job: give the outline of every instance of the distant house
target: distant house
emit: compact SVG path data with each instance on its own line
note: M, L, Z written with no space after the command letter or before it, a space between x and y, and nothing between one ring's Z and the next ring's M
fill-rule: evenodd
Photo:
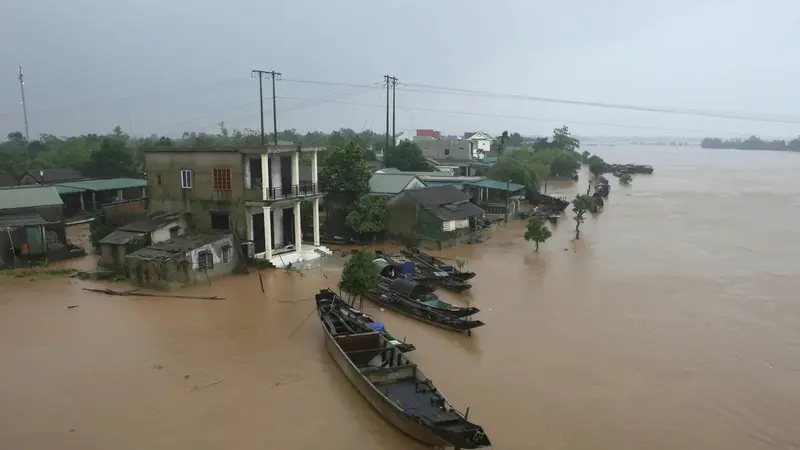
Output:
M370 179L369 183L370 187L370 195L392 197L406 190L422 188L426 186L417 176L412 173L396 172L388 173L374 173Z
M50 185L56 183L78 181L86 179L86 177L76 170L71 168L52 168L50 169L44 169L27 171L19 180L19 184L24 185Z
M209 282L213 278L233 273L243 267L242 252L237 250L237 241L232 233L216 232L212 234L179 236L138 250L126 256L126 264L131 281L136 285L157 289L168 290L199 283Z
M494 140L492 136L484 132L472 132L468 133L465 133L465 138L473 142L472 157L474 159L481 159L485 153L489 153L491 149L491 145Z
M389 234L402 241L425 247L441 248L463 242L480 229L479 219L483 216L484 211L469 201L468 195L451 185L406 190L389 201L387 207L389 214Z
M7 187L16 186L18 183L13 175L5 171L0 171L0 187Z
M487 216L494 218L505 218L512 219L516 217L520 207L520 199L524 196L525 186L519 184L494 180L485 179L483 180L465 183L465 188L469 193L473 203L485 211Z
M165 241L185 234L188 228L184 215L177 213L157 213L146 219L141 220L122 226L99 241L100 247L101 261L105 264L119 267L124 266L127 254L146 246Z
M18 187L0 188L0 266L14 266L21 262L46 257L50 260L55 260L86 255L84 250L67 243L63 220L63 202L54 188L39 186L20 186Z
M473 141L466 139L457 139L453 140L445 139L430 139L417 142L415 143L422 151L424 157L436 159L452 158L458 160L465 160L470 161L473 157Z

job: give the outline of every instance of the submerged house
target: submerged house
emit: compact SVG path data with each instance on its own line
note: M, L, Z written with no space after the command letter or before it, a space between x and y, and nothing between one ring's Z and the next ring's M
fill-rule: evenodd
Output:
M67 240L63 218L63 202L54 187L34 186L20 186L18 187L0 188L0 267L12 267L27 261L45 258L56 260L85 255L85 250L71 245Z
M515 219L520 209L520 203L525 191L525 186L515 183L486 179L482 180L465 183L465 188L470 195L472 202L485 211L487 216L491 218L496 218Z
M453 185L438 186L407 190L390 200L386 205L389 214L388 229L389 234L404 242L427 248L442 248L477 239L482 232L481 218L485 214L482 209L470 202L469 196Z
M245 263L233 233L217 232L208 234L179 236L138 250L126 256L126 264L131 281L138 286L166 290L174 289L190 285L209 282L213 278L230 274L242 268Z
M408 189L415 189L427 186L413 173L392 172L390 173L373 173L369 181L370 190L369 195L385 197L393 197Z
M127 254L146 246L165 241L185 234L188 228L187 221L182 213L159 213L152 215L148 218L122 226L99 241L101 260L103 264L120 267L125 265Z

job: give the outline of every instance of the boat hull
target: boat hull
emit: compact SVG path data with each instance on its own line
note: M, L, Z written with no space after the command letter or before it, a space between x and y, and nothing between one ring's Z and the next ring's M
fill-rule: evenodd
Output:
M453 325L429 319L422 315L415 314L402 308L395 304L381 301L380 295L376 292L369 292L364 296L369 300L378 306L415 319L440 328L450 331L463 332L471 334L472 329L485 325L481 320L466 320L452 316L449 318L457 323ZM422 308L421 306L411 305L417 308ZM439 312L436 314L442 316Z
M359 392L383 418L405 434L416 440L429 445L438 446L447 446L452 445L438 436L429 428L408 415L385 398L360 372L350 361L331 335L323 328L326 336L325 341L326 349L342 372Z

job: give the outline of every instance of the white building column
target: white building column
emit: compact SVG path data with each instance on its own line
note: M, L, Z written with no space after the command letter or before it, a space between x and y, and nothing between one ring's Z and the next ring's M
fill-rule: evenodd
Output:
M319 208L320 198L314 198L312 204L313 202L313 243L315 247L320 247L320 235L319 212ZM316 157L313 159L316 160Z
M254 239L254 225L253 221L254 217L249 208L245 210L246 216L246 236L247 240L252 242Z
M272 258L272 250L273 246L272 244L271 221L271 207L263 207L265 243L265 259L268 260Z
M301 205L299 201L294 204L294 232L295 244L294 246L296 251L300 252L302 245L302 239L301 216Z
M281 186L282 188L281 167L281 162L279 154L273 154L269 157L271 159L269 164L270 168L269 174L271 175L272 179L271 184L275 192L275 197L278 198L282 197Z
M294 195L299 195L299 157L300 152L295 150L292 154L292 159L291 166L292 172L291 176L292 186L292 191ZM297 188L297 192L293 191Z
M273 242L274 248L284 248L283 218L283 208L277 208L274 212L274 240Z
M262 184L262 201L269 201L269 192L270 184L269 180L270 176L269 167L269 156L266 152L261 155L261 162Z
M312 167L311 171L312 175L312 182L314 186L314 192L315 194L320 191L317 185L318 181L318 153L316 149L312 153ZM315 247L319 245L318 243L315 243Z

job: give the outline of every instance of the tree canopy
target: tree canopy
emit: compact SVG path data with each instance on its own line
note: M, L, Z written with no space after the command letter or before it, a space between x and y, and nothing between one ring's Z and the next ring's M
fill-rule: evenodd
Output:
M384 162L385 166L395 168L402 171L425 171L430 170L430 165L425 158L421 149L414 143L408 140L403 140L400 144L385 151Z
M380 273L378 267L373 261L375 254L366 248L363 248L353 253L345 264L342 272L342 276L338 286L343 292L347 293L350 299L361 298L371 289L375 287L378 283L380 278Z
M800 137L794 139L790 141L780 140L763 140L756 136L752 136L747 139L735 139L725 140L717 138L706 138L701 141L701 148L720 149L760 150L800 151Z
M527 223L524 235L525 240L535 242L535 251L539 251L539 245L544 242L552 236L552 233L546 224L544 220L538 217L534 216Z
M351 141L342 146L330 148L326 151L325 165L320 172L320 181L327 187L329 199L336 203L354 205L365 194L369 192L369 180L371 175L363 156L363 150L355 141Z
M576 232L575 239L580 239L580 226L584 221L586 212L591 210L595 204L595 199L589 195L577 194L572 203L573 207L572 210L574 213L573 219L576 223L575 234Z
M346 223L352 230L361 235L375 235L384 231L387 217L387 211L385 198L378 196L363 195L358 201L355 206L346 217Z

